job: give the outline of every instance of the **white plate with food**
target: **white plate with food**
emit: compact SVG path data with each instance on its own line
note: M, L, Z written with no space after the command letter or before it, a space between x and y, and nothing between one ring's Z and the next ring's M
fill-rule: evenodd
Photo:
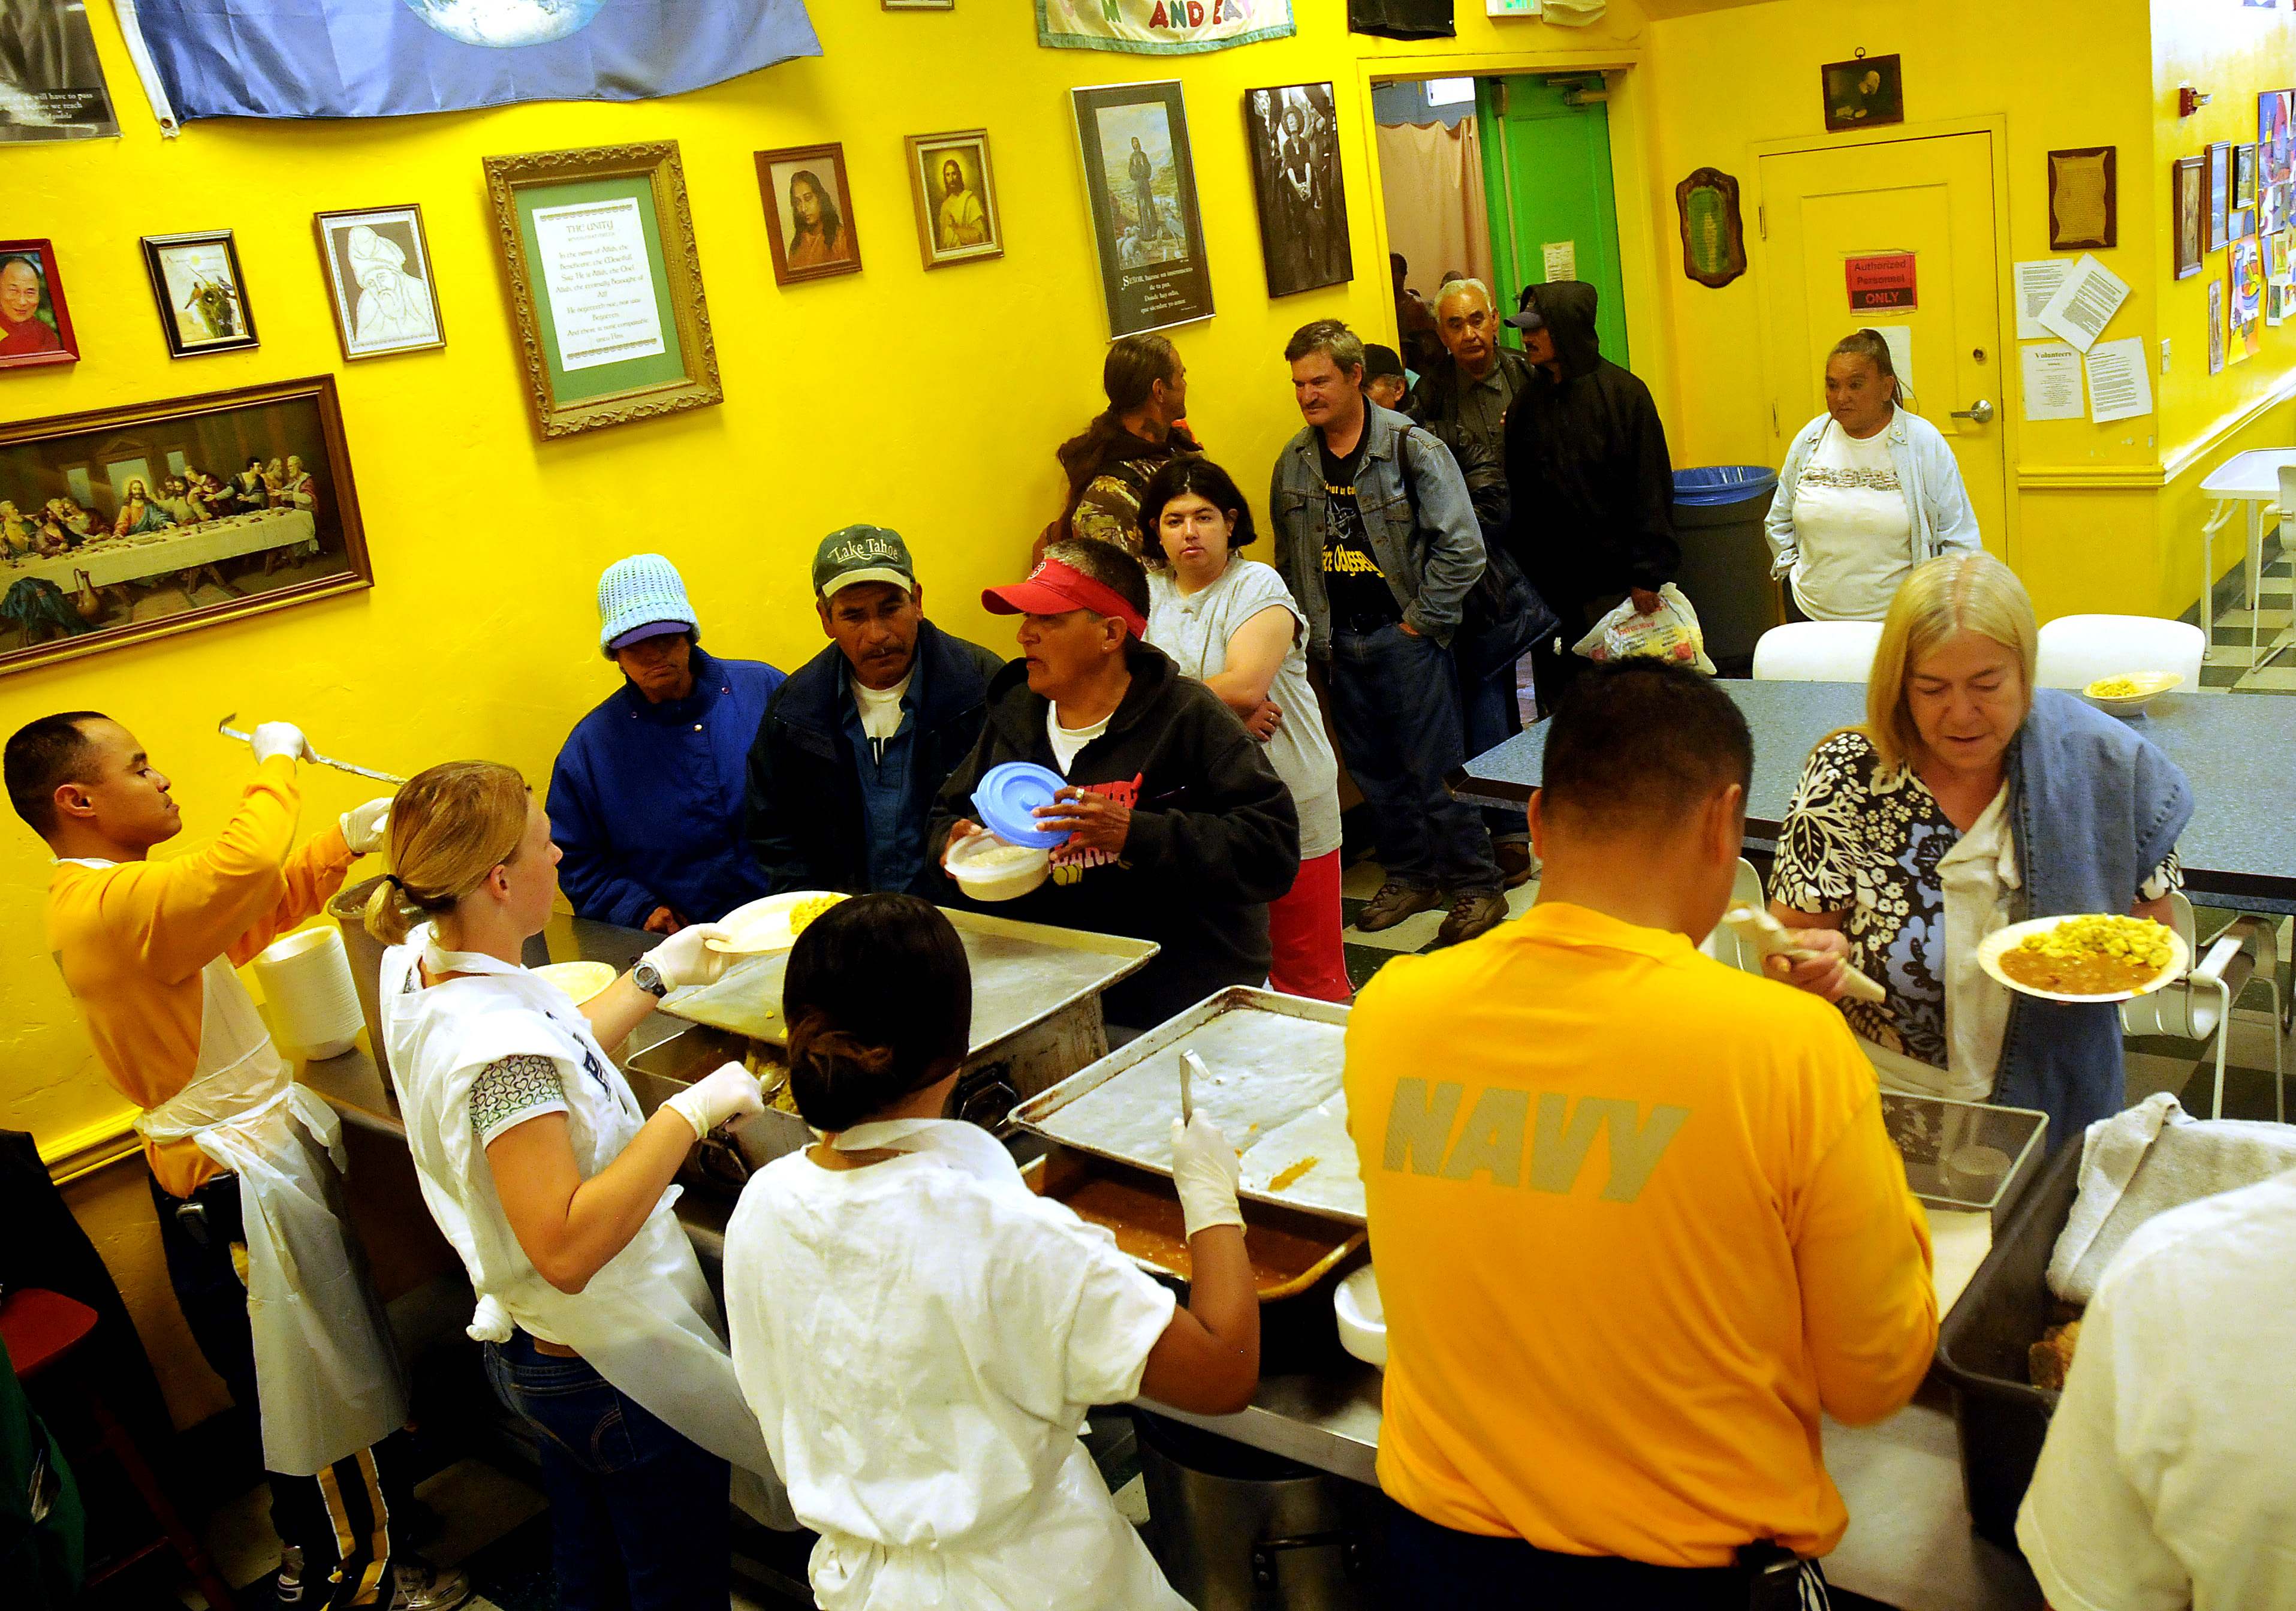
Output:
M805 926L832 907L849 898L840 892L795 891L760 899L734 909L718 921L727 933L705 942L709 950L742 957L770 954L790 949Z
M2104 913L2032 918L1989 934L1978 948L1978 960L1988 974L2011 990L2044 999L2067 1003L2114 1003L2152 992L2182 976L2191 966L2188 948L2176 931L2147 920Z
M2141 710L2153 699L2178 686L2184 678L2178 673L2155 670L2126 673L2098 678L2086 685L2081 691L2087 698L2106 711L2118 714L2132 714Z

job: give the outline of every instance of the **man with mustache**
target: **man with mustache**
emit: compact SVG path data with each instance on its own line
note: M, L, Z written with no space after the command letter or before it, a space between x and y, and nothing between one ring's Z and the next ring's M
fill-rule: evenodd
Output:
M922 590L906 545L897 531L855 524L824 538L812 566L817 613L831 644L788 679L767 707L749 758L747 835L758 866L773 892L800 889L926 893L934 878L926 851L927 825L934 797L951 771L970 753L983 725L988 682L1005 663L1000 655L936 628L922 615Z

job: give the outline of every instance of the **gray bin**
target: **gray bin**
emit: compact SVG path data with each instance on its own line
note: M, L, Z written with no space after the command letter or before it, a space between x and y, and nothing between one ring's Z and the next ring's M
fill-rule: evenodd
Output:
M1697 612L1708 654L1724 675L1749 675L1755 645L1762 633L1779 623L1778 592L1769 575L1772 560L1763 530L1775 493L1775 481L1753 483L1748 496L1720 502L1675 502L1671 516L1682 555L1677 584Z

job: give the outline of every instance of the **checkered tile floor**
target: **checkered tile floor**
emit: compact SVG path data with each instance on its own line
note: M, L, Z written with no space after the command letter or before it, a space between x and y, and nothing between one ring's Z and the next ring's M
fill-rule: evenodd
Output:
M2244 596L2234 599L2235 607L2216 614L2211 650L2200 675L2204 690L2296 693L2296 646L2284 650L2275 659L2269 653L2275 643L2286 638L2296 621L2296 612L2292 612L2291 560L2284 553L2265 569L2260 579L2259 609L2248 610Z

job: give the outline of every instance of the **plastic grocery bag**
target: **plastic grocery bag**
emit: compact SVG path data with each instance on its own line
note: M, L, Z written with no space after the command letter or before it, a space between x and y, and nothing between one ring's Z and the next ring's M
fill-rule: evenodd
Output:
M1600 662L1645 654L1671 660L1693 666L1708 676L1715 675L1718 668L1704 652L1702 633L1694 610L1676 584L1669 582L1660 589L1660 609L1650 615L1636 614L1631 597L1612 609L1573 647L1573 652Z

